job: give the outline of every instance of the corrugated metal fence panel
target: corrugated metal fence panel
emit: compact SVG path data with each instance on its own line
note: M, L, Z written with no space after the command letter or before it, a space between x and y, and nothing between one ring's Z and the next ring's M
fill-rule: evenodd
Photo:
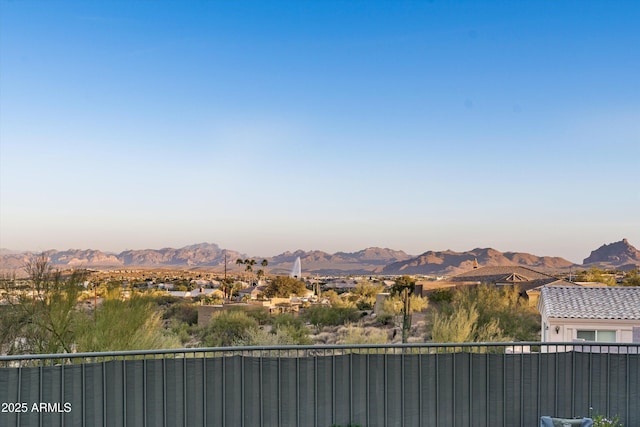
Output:
M352 401L352 419L367 420L367 408L369 401L367 394L368 382L368 373L367 368L368 364L367 360L369 355L357 353L351 355L352 362L351 377Z
M484 354L460 352L377 354L371 351L301 357L277 356L231 356L150 358L0 369L0 403L28 403L27 412L6 411L0 414L0 426L55 426L80 425L103 426L319 426L358 424L366 426L536 426L541 414L551 414L564 417L589 415L590 406L599 413L620 414L625 425L640 425L640 355L576 352L528 354ZM49 403L44 411L33 410L32 404ZM72 411L64 411L64 403L71 404Z
M298 408L299 414L299 420L298 425L303 426L311 426L315 425L314 420L315 420L316 408L315 400L316 396L315 379L315 358L299 358L299 375L298 394L299 404Z
M632 360L627 361L628 371L627 375L628 381L628 392L626 401L627 405L626 410L626 421L624 425L629 426L640 426L640 405L637 403L640 402L640 356L634 356L628 355L626 356Z
M369 372L368 379L368 388L367 392L369 396L368 407L368 415L362 424L374 427L381 426L385 426L386 414L385 410L386 408L385 399L387 391L386 384L385 355L377 354L368 355L368 368Z
M403 398L404 426L409 427L418 427L420 424L420 409L421 404L420 387L421 378L419 374L421 358L416 355L410 355L402 358L401 365L403 372L403 388L402 392Z
M420 421L422 426L427 427L437 425L437 409L438 395L436 377L437 379L437 371L436 358L432 355L423 354L418 356L419 364L418 363L419 370L418 374L420 379L420 392L421 402L419 402L419 406L422 412Z
M206 394L205 398L206 406L206 425L211 426L220 426L224 425L224 385L222 380L224 371L223 365L224 359L220 357L214 357L205 360ZM264 398L268 397L265 393ZM253 404L259 404L258 401Z

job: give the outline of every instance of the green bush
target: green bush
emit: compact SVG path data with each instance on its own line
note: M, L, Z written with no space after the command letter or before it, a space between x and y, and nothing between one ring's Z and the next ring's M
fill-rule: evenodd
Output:
M301 319L285 312L272 317L272 321L273 333L280 333L285 334L291 339L293 344L303 345L313 343L309 337L309 331Z
M209 323L200 330L199 337L203 345L208 347L231 346L240 341L247 338L253 329L258 329L258 322L254 319L250 317L243 311L224 311L215 313Z
M190 303L180 302L171 306L165 311L163 315L163 319L175 319L180 322L185 323L189 325L193 325L197 323L198 316L198 312L197 307Z
M94 313L87 314L77 321L76 326L77 335L76 340L78 351L105 351L171 348L180 347L180 342L177 336L163 328L163 324L160 314L150 299L134 293L129 300L121 301L115 292L105 297L103 302Z
M302 316L304 320L319 328L325 326L336 326L343 325L348 322L352 322L357 321L360 317L360 313L356 308L348 307L334 307L312 306L305 310Z
M437 289L428 294L428 297L430 301L438 303L443 302L450 303L453 299L454 293L452 289L442 288L441 289Z
M394 323L394 317L392 314L386 313L380 313L376 318L376 320L378 324L386 326L395 324Z
M264 296L268 298L277 297L282 297L286 298L292 295L303 296L307 291L304 282L293 278L282 276L278 276L268 283L266 288L264 291Z

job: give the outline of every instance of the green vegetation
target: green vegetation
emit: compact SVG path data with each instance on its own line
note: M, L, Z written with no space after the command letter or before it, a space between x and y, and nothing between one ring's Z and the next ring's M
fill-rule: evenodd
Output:
M221 293L187 300L170 296L163 292L148 289L140 277L105 274L100 284L85 289L87 277L82 271L64 275L51 269L43 257L31 261L26 267L30 280L18 281L14 278L5 278L2 282L5 305L0 306L0 346L4 353L49 353L166 348L186 346L210 346L342 343L349 344L382 343L399 340L398 328L402 327L402 341L419 338L440 342L468 342L513 340L534 341L538 339L540 327L537 310L520 297L519 290L513 287L484 286L437 290L430 294L430 300L411 293L416 283L410 275L399 278L377 316L368 316L384 286L366 281L361 282L352 290L339 293L331 289L322 294L323 304L302 304L300 315L290 314L271 315L266 309L232 309L216 313L208 325L198 326L198 306L203 303L222 303L222 291L229 297L239 289L238 283L231 278L223 283ZM266 286L265 297L301 296L308 292L302 281L287 277L276 277ZM171 281L179 286L193 286L191 276L178 273L162 279L159 274L151 280ZM624 284L633 284L638 278L638 271L631 271L624 278ZM412 326L411 313L426 311L427 315L420 316Z
M303 296L307 290L303 282L294 278L282 276L278 276L269 282L264 292L265 297L269 298L278 297L288 297L292 295Z
M526 301L520 296L518 287L507 286L501 287L482 285L458 289L452 292L451 302L447 302L448 298L440 302L440 308L434 312L431 339L435 342L475 342L498 341L536 341L539 337L540 323L538 314L536 309L528 305Z
M415 280L410 276L405 275L395 280L395 284L391 287L391 295L401 295L406 288L410 294L413 294L415 287Z
M199 337L203 346L210 347L241 345L278 345L311 344L306 328L302 321L288 314L282 314L271 317L270 330L260 326L256 318L251 316L251 311L247 312L239 310L217 312L208 324L199 330Z
M274 331L285 334L292 338L294 344L312 344L312 343L308 336L308 330L303 321L300 317L296 317L291 314L285 313L270 317L272 318L271 324Z
M439 343L458 342L480 342L503 341L509 341L509 337L504 337L496 319L492 319L487 323L481 324L478 322L479 318L479 314L474 303L469 307L457 306L450 315L444 314L436 313L434 317L432 335L432 340Z
M9 354L36 353L69 353L73 352L164 348L180 347L180 341L169 331L165 330L155 303L148 297L143 296L135 291L131 291L131 297L123 300L121 296L122 285L107 284L100 289L102 303L96 308L87 309L80 301L85 291L83 285L87 276L82 272L75 272L66 276L52 269L45 256L38 256L28 262L25 269L29 275L30 292L5 285L6 305L0 318L0 347ZM98 294L98 289L93 289L94 299Z
M640 286L640 274L639 270L635 269L627 272L623 281L623 285L628 286Z
M384 329L374 328L365 328L358 326L349 325L342 333L339 342L341 344L386 344L388 340L387 334Z
M179 322L184 323L190 326L195 325L198 319L198 313L197 308L193 303L186 302L181 301L176 303L169 306L164 312L161 318L165 320L170 319L174 319Z
M436 303L440 303L442 302L447 303L451 303L453 299L454 293L453 289L447 288L443 288L434 290L428 294L429 301Z
M24 268L30 276L30 288L28 292L24 289L18 290L9 283L5 281L5 294L7 298L8 305L3 308L3 314L0 320L0 346L9 354L32 353L50 353L73 352L75 339L74 332L75 308L82 289L81 284L84 280L84 275L80 273L75 273L64 279L61 274L52 270L45 256L40 256L31 260Z
M610 286L616 286L615 275L604 271L594 266L589 269L578 274L576 278L576 282L597 282L606 284Z
M381 293L384 289L384 285L375 285L365 281L358 284L354 290L350 299L356 306L360 310L370 310L374 307L376 299L377 294Z
M118 292L112 291L104 298L102 303L94 313L78 313L75 334L78 351L111 351L145 349L179 348L181 343L177 336L164 329L160 313L155 308L154 301L150 298L135 293L125 300L121 300Z
M247 338L247 334L250 329L256 329L259 327L257 321L249 316L243 311L235 310L218 312L214 314L210 322L199 331L199 337L203 346L208 347L231 346L237 342Z
M610 417L599 414L593 417L594 424L592 425L595 427L624 427L620 420L620 417L617 415Z
M312 306L305 310L302 316L304 320L315 326L317 330L325 326L336 326L343 325L348 322L353 322L358 320L361 316L359 311L352 307L334 307Z

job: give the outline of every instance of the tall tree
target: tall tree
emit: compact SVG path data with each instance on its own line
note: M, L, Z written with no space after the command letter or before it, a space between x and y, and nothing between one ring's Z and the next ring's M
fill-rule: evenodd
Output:
M282 297L286 298L292 295L301 296L305 294L307 290L303 282L294 278L283 276L276 276L267 286L264 292L264 295L269 298L276 297Z
M260 263L263 268L259 269L256 273L258 280L263 277L265 276L265 270L263 269L268 265L268 261L265 259L263 259Z

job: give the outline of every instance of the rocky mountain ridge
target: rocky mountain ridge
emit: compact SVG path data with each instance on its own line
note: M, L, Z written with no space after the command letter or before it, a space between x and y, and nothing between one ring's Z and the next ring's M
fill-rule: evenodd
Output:
M588 265L595 264L623 268L633 268L633 266L640 266L640 251L630 244L626 238L618 242L603 245L597 249L591 252L590 256L583 260L583 264Z
M419 256L406 261L402 261L390 264L384 267L380 273L385 274L417 274L450 275L456 274L473 269L476 262L481 266L494 266L517 265L535 268L542 270L561 270L578 266L563 258L558 257L538 256L527 253L513 252L501 252L491 248L477 248L466 252L457 252L449 250L443 251L428 251Z
M355 252L337 252L333 254L317 250L309 251L298 250L293 252L288 251L272 257L265 257L268 261L267 272L273 274L288 274L296 258L300 256L304 274L408 274L451 275L472 269L476 261L481 266L521 265L544 271L554 271L581 267L561 257L540 256L519 252L503 252L490 248L476 248L465 252L445 251L428 251L415 257L404 252L386 248L371 247ZM129 268L144 267L205 268L222 271L226 260L228 271L240 271L242 267L236 265L236 260L248 256L237 251L220 248L217 244L201 243L180 248L129 250L116 254L91 249L87 250L73 249L64 251L50 250L45 252L55 267L62 268ZM640 266L640 252L625 240L602 246L585 259L585 265L600 265L608 267ZM4 250L0 255L0 270L7 271L21 269L32 254L27 252L20 253ZM259 262L263 257L252 257Z

